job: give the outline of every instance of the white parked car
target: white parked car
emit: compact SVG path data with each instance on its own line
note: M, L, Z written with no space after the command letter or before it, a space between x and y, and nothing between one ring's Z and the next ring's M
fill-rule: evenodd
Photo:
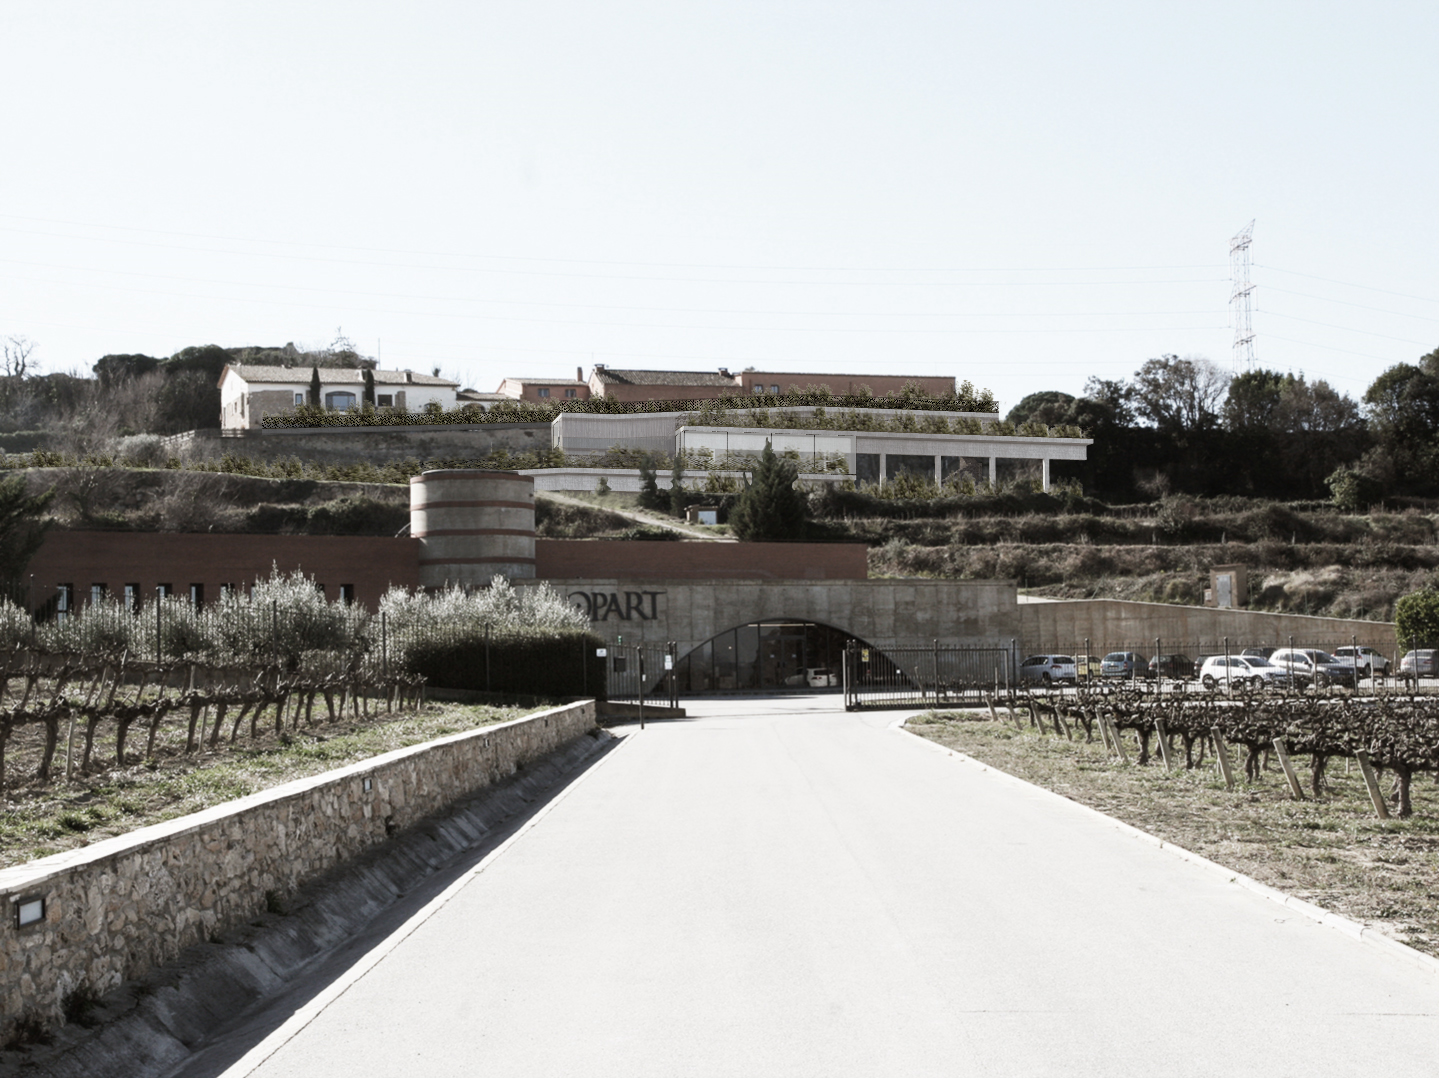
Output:
M828 669L824 668L805 668L798 670L784 680L786 686L821 688L832 687L840 685L839 677Z
M1069 655L1043 654L1029 657L1022 662L1019 669L1019 679L1021 683L1038 683L1042 684L1065 683L1073 684L1077 682L1077 665L1074 657Z
M1209 656L1200 667L1200 679L1206 690L1227 685L1237 689L1247 685L1258 689L1264 686L1284 685L1292 681L1291 673L1287 669L1273 665L1262 657L1235 655L1228 656Z
M1379 651L1367 646L1352 647L1344 646L1334 650L1331 655L1341 662L1348 665L1353 664L1361 678L1369 677L1373 674L1388 675L1392 665L1391 660Z

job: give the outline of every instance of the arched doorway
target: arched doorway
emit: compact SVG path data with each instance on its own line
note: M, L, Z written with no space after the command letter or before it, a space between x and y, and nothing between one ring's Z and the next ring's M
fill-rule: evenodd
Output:
M840 688L844 648L851 635L824 624L790 619L775 619L745 624L722 632L684 655L677 663L677 682L682 695L738 691L807 691Z

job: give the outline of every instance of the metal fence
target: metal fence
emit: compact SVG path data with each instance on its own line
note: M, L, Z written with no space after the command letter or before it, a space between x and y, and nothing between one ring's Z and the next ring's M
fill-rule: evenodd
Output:
M627 644L618 638L604 645L606 679L605 696L608 701L674 707L678 706L678 686L676 675L678 648L676 642Z
M1174 682L1197 680L1204 659L1216 656L1242 656L1249 650L1262 652L1266 655L1278 649L1316 650L1333 655L1337 649L1351 649L1352 653L1339 659L1352 667L1358 680L1392 678L1400 673L1400 661L1408 650L1398 647L1393 637L1388 635L1365 638L1353 635L1343 640L1321 639L1300 635L1286 635L1276 638L1223 637L1214 639L1167 639L1162 637L1124 641L1093 641L1089 639L1042 644L1026 643L1024 652L1016 651L1014 675L1018 680L1025 659L1043 655L1065 655L1075 658L1079 682L1100 678L1104 658L1113 654L1131 654L1143 663L1135 664L1135 674L1125 676L1149 681ZM1384 658L1384 666L1379 659L1363 659L1356 650L1369 648Z
M1011 684L1011 651L1007 648L981 648L940 644L937 640L928 646L886 646L882 648L851 640L845 649L843 680L845 706L847 710L917 706L971 706L983 704L985 692L1004 689Z

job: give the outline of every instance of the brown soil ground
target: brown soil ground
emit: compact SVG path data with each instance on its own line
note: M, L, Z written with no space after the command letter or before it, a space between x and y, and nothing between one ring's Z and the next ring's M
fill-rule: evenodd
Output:
M1378 820L1359 774L1332 760L1328 773L1332 790L1320 799L1292 800L1277 762L1254 783L1240 781L1229 791L1210 767L1187 771L1182 764L1168 773L1158 761L1146 766L1123 765L1108 756L1101 743L1066 739L965 713L931 713L909 721L914 732L996 768L1067 797L1306 901L1360 922L1432 956L1437 954L1437 871L1437 786L1434 774L1418 776L1412 784L1413 817ZM1295 767L1305 776L1309 760L1296 758Z

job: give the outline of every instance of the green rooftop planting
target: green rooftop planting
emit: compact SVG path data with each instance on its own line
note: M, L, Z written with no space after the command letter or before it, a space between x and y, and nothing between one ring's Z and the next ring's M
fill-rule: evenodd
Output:
M434 402L424 410L412 413L401 409L359 407L340 412L307 405L263 418L263 428L405 426L506 423L549 423L562 413L609 415L647 414L698 411L717 399L665 399L627 402L603 397L585 399L563 399L544 404L521 401L502 401L487 410L471 404L447 412ZM930 395L911 385L896 393L878 396L866 393L837 395L822 386L776 394L730 395L720 401L765 409L808 407L992 413L998 414L998 406L990 390L978 390L966 380L953 395Z

